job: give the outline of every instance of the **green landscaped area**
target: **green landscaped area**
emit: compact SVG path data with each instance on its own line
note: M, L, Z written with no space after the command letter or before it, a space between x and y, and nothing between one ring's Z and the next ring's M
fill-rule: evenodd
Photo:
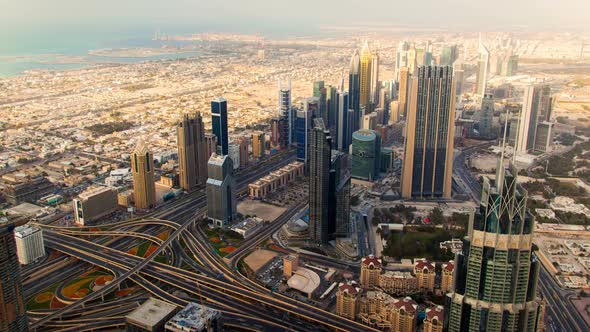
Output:
M128 250L128 253L140 257L147 257L153 253L159 246L154 244L150 241L145 241L139 245ZM158 254L154 259L155 261L166 264L169 260L167 256L162 254ZM157 235L158 239L165 240L169 237L169 232L167 231Z
M210 228L205 226L202 229L215 251L222 257L224 257L230 253L236 250L243 242L243 238L238 234L230 230L225 230L218 228Z
M418 227L405 227L402 232L394 231L390 231L385 248L383 248L382 255L391 257L395 259L423 257L429 260L442 261L453 259L454 255L449 252L445 253L440 250L439 243L456 238L463 238L466 232L460 228L448 230L441 227L427 226L420 226Z

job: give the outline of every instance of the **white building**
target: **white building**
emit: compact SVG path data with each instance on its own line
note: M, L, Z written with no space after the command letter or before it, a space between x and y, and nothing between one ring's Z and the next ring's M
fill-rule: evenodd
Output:
M166 331L175 332L196 332L217 331L221 331L221 313L218 311L211 308L194 303L189 303L186 307L179 312L166 323L165 328Z
M253 218L248 218L241 222L233 226L231 229L237 233L243 236L244 239L246 239L263 228L263 219L255 217L251 217Z
M233 163L233 168L235 169L239 169L240 165L240 146L236 144L230 144L228 147L228 154Z
M14 232L18 259L20 263L24 265L32 263L45 255L45 251L42 230L37 227L31 226L27 224L16 228Z

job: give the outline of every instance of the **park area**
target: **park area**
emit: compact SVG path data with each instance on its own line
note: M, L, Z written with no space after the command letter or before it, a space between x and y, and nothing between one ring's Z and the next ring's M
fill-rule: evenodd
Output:
M463 238L465 234L464 229L455 229L449 230L442 227L428 226L419 226L417 227L404 227L403 231L389 231L387 238L387 242L382 252L383 256L387 256L396 259L423 257L429 260L442 261L453 259L454 255L452 252L442 252L438 243L457 238Z
M210 243L218 255L219 254L222 258L233 252L241 245L243 241L243 237L239 234L233 231L216 228L203 227L203 231L207 237Z

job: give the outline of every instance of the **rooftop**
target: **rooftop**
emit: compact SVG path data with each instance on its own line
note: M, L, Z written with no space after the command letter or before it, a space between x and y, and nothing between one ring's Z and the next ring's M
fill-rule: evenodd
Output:
M170 315L177 310L177 306L168 303L154 298L150 298L128 315L126 317L127 320L132 322L151 327L157 324L168 317Z
M194 303L190 303L166 323L166 330L175 331L199 331L203 330L208 322L220 315L219 311Z
M15 228L14 232L16 237L23 238L33 234L40 231L41 229L37 227L26 224L27 225L20 226Z

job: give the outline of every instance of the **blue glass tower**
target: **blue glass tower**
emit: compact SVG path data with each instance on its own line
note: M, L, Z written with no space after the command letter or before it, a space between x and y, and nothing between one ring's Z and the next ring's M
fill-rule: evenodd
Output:
M228 139L227 109L227 101L224 97L220 97L211 101L212 129L213 132L217 138L217 145L222 155L228 155L229 146Z

